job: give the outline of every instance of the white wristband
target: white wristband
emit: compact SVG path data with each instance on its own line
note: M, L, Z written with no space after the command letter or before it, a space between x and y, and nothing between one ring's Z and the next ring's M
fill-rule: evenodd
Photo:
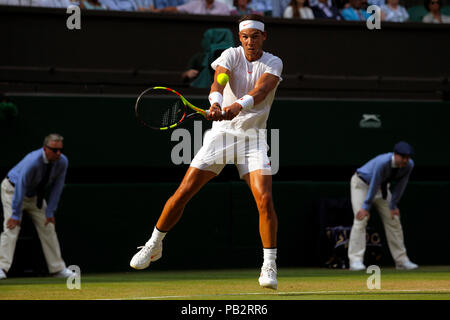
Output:
M241 105L242 107L242 109L247 109L253 107L254 103L254 98L250 95L246 95L241 98L235 101L237 103Z
M215 91L211 93L210 94L208 97L211 107L214 103L218 103L221 108L223 100L223 96L220 92L216 91Z

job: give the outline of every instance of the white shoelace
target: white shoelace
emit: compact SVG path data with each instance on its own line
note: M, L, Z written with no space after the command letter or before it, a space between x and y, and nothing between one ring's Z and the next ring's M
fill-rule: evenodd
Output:
M136 248L139 249L143 249L139 251L139 255L141 256L143 255L147 255L149 252L150 251L150 247L143 245L145 246L140 246Z
M153 243L149 245L145 244L147 245L137 247L137 249L144 249L144 250L140 252L147 254L149 251L150 250L154 247L155 248L157 248L158 245L155 243Z
M276 267L268 266L263 266L262 268L262 272L268 274L266 275L270 278L276 278L276 276L277 272Z

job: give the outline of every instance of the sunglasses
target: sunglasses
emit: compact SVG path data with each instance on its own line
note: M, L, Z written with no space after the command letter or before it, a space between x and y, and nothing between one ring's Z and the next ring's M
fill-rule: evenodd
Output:
M62 154L63 148L54 148L47 146L45 147L55 153L57 153L59 150Z

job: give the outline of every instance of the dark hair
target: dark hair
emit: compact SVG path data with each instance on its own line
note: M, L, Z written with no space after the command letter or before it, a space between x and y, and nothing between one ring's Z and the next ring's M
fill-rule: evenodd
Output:
M234 6L237 7L238 7L238 0L234 0L233 3ZM248 0L247 3L248 4L252 1L250 0Z
M299 8L298 5L297 0L291 0L290 4L288 4L292 7L293 11L293 17L298 18L300 18ZM310 1L306 0L305 1L303 6L305 7L309 7L309 2Z
M424 0L424 6L427 11L429 11L429 6L431 2L432 1L436 1L434 0ZM442 0L437 0L440 7L441 9L442 7Z
M253 20L258 21L264 23L264 20L263 16L256 14L248 14L243 16L239 19L238 23L241 23L242 21L249 20Z

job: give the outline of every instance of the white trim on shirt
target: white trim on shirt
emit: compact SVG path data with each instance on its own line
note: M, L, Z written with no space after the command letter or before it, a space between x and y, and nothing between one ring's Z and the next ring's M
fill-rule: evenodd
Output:
M43 160L46 165L47 163L48 165L49 161L46 156L44 149L43 149L42 153L43 151Z

